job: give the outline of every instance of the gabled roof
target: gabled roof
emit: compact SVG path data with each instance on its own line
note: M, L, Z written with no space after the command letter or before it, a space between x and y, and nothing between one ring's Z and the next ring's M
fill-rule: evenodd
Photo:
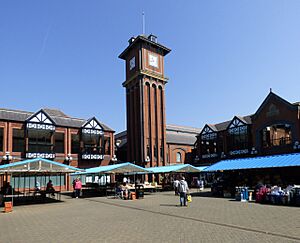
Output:
M85 170L85 172L81 172L72 174L72 175L91 174L102 174L100 173L106 174L110 174L121 173L119 174L128 173L146 172L148 171L144 168L136 165L129 162L126 162L124 163L112 165L103 166L90 168Z
M171 172L176 173L174 172L181 173L194 173L199 172L203 170L202 168L195 167L189 164L179 164L177 165L173 165L165 166L153 167L147 168L145 169L149 172L147 173L169 173Z
M297 109L297 105L294 105L287 101L271 91L270 92L263 102L259 107L253 116L255 118L261 111L264 107L269 101L272 98L274 98L280 102L284 103L284 104L292 109Z
M53 121L53 119L51 117L45 110L42 109L37 112L31 115L31 116L26 119L26 122L45 123L48 124L54 124L55 126L55 121Z
M36 158L34 159L30 159L18 162L2 165L0 167L0 174L5 172L12 173L64 173L72 173L77 171L81 171L83 170L74 167L50 160L49 160L42 158Z
M243 116L233 116L235 117L231 120L226 129L229 129L231 125L232 125L234 121L238 120L242 123L244 124L242 125L247 125L252 124L251 116L241 117Z
M103 128L100 122L94 117L93 117L89 119L82 125L82 127L92 129L103 130Z
M205 134L211 132L209 131L213 132L217 132L217 129L215 125L211 124L206 124L201 131L200 134L204 134L205 132Z
M68 127L77 128L81 128L84 123L86 123L86 120L84 119L75 118L67 116L66 114L59 110L58 110L46 108L44 109L40 109L42 110L53 120L56 126ZM6 120L13 121L24 122L31 116L35 114L35 112L30 112L18 110L0 108L0 120ZM104 131L109 131L113 132L115 131L103 123L99 121Z

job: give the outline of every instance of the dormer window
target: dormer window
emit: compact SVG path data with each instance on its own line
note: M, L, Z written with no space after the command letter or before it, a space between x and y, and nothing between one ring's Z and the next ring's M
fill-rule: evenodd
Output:
M87 160L96 160L103 159L104 150L103 147L104 142L103 139L103 129L100 124L96 119L97 118L92 118L86 122L82 127L81 132L81 139L83 144L82 149L82 159Z
M236 117L231 121L231 122L227 129L228 133L228 145L229 155L233 156L238 155L247 154L251 151L248 149L252 146L249 143L249 132L248 125L246 124Z
M52 159L56 157L53 151L53 136L55 129L55 124L53 120L42 110L39 111L27 119L26 124L26 130L28 141L28 147L26 153L26 158L36 158L38 157Z
M214 158L218 156L217 153L217 132L216 132L213 130L207 125L206 125L200 135L201 139L201 144L200 148L201 156L203 159L212 158Z

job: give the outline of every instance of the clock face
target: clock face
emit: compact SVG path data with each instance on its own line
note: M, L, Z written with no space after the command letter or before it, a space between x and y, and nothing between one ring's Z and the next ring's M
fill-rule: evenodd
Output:
M135 57L132 57L130 60L129 65L131 71L135 66Z
M149 55L149 65L154 67L158 68L158 56L157 56L150 54Z

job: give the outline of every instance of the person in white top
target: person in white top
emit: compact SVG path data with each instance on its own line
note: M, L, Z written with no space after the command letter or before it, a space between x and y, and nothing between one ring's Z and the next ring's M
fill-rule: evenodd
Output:
M123 179L123 183L127 183L128 181L128 180L125 176Z
M177 194L178 196L178 189L179 181L176 177L176 180L174 180L173 185L174 191L176 196Z
M179 182L178 186L178 190L180 197L180 206L187 206L187 193L189 190L187 182L186 182L184 177L182 177L182 178Z

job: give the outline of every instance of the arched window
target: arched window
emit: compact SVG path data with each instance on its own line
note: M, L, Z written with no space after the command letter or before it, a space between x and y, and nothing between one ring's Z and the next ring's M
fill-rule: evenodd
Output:
M261 132L262 144L264 148L268 148L278 146L283 146L288 145L292 143L292 138L291 125L289 124L274 124L264 128Z
M182 156L180 152L177 152L176 155L176 161L177 163L181 163L182 161Z

